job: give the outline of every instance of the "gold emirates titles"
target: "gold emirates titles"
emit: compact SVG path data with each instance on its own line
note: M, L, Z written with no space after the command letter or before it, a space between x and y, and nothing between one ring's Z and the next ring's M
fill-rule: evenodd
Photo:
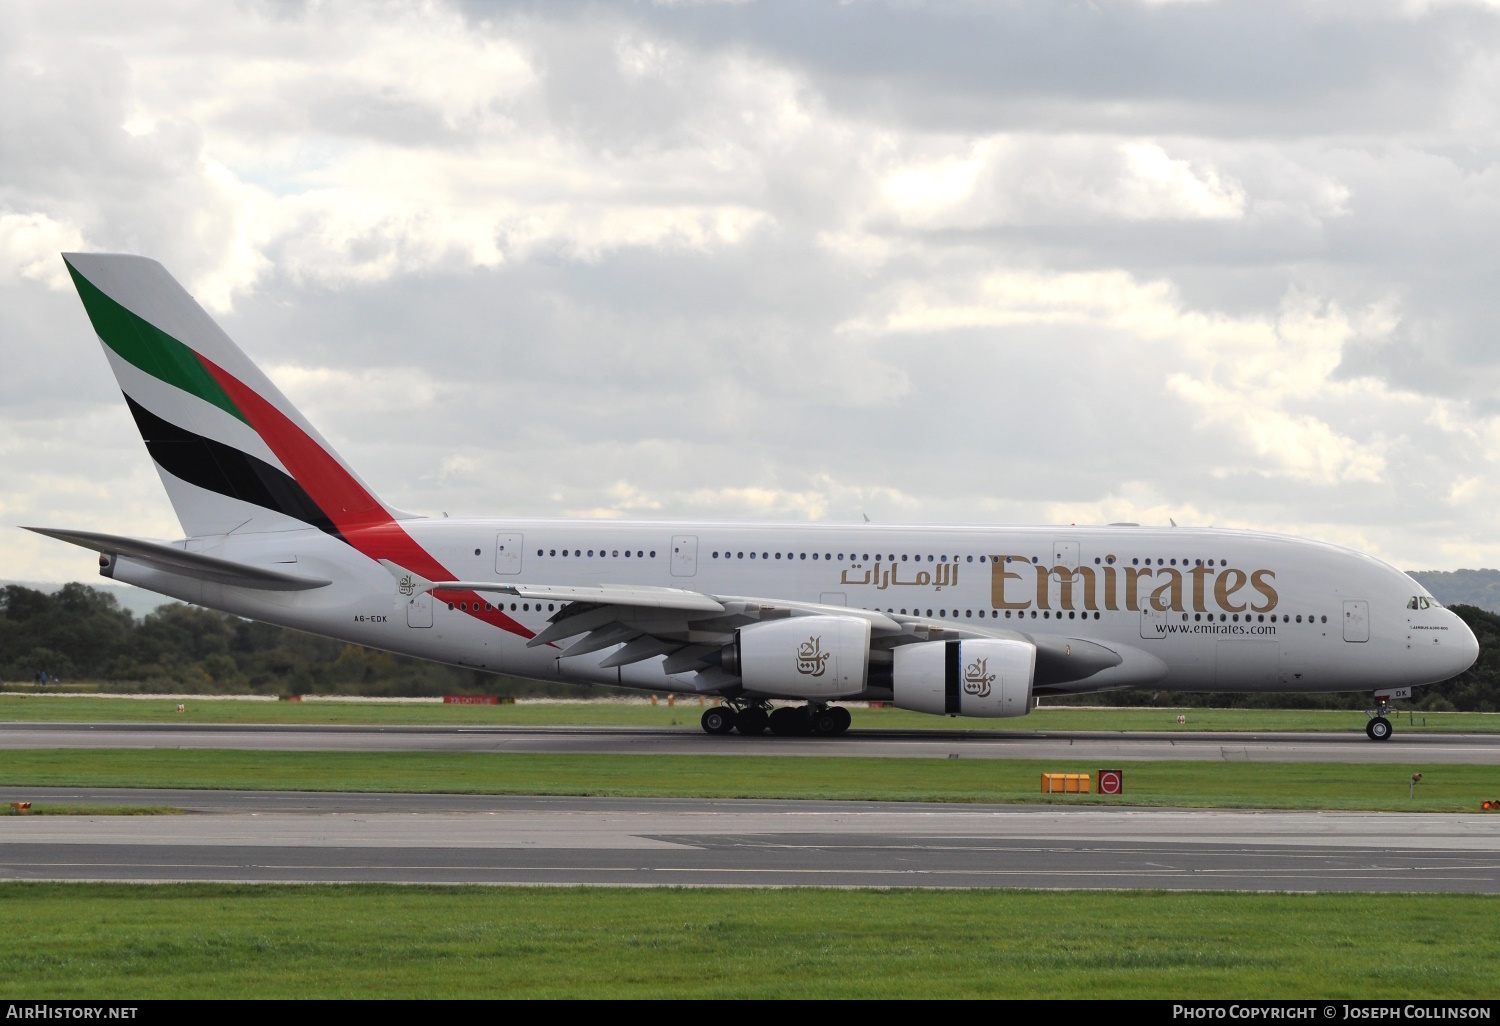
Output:
M1080 599L1084 610L1118 610L1140 611L1144 602L1159 612L1208 612L1210 598L1218 611L1266 613L1275 609L1280 598L1273 584L1275 573L1268 569L1246 570L1199 565L1189 568L1113 565L1113 557L1103 566L1045 566L1023 556L996 556L991 559L991 600L993 608L1011 610L1052 609L1050 582L1057 582L1057 608L1067 611L1076 610L1075 598ZM917 570L910 580L900 580L901 565L893 562L886 568L877 560L870 569L856 563L841 573L841 584L852 587L869 586L881 591L893 587L931 587L936 591L957 585L961 566L955 563L938 564L932 571Z

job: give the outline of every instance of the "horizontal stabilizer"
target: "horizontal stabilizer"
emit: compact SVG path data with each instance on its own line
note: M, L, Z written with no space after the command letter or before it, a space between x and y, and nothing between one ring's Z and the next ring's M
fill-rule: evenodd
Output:
M332 584L329 580L312 578L184 550L166 544L93 532L26 527L31 531L108 555L126 558L164 572L201 580L245 588L273 591L296 591L316 589Z

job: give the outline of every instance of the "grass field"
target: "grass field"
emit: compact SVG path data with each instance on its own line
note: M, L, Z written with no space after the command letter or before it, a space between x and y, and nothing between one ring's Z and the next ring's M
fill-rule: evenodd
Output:
M682 797L828 799L1006 803L1093 804L1237 808L1479 812L1481 800L1500 798L1500 767L1456 765L1425 766L1317 763L1136 762L1124 764L1126 793L1121 797L1039 794L1040 772L1093 772L1099 767L1075 761L743 756L584 755L488 753L346 753L149 749L47 749L6 751L0 763L0 802L9 802L4 786L68 786ZM1424 775L1414 800L1409 795L1408 778L1418 770Z
M118 816L173 815L183 813L181 808L162 806L139 806L100 804L75 804L33 803L30 809L25 811L13 810L8 803L0 811L0 815L11 816L96 816L105 815Z
M601 701L566 703L525 703L497 706L307 701L287 702L215 700L187 701L185 712L177 713L178 700L42 696L0 694L0 721L24 721L428 725L607 726L678 727L697 729L701 710L695 698L670 707L663 696L659 705ZM1360 711L1221 709L1104 709L1044 707L1023 718L999 720L951 719L892 709L871 709L852 704L855 729L944 729L1034 731L1329 731L1362 733L1367 717ZM1430 732L1500 732L1500 713L1402 713L1394 719L1399 731ZM1177 724L1177 715L1186 715L1186 724Z
M504 888L40 884L0 883L0 994L4 999L254 997L825 997L1492 998L1500 991L1500 899L1490 895L1273 895L1233 893Z

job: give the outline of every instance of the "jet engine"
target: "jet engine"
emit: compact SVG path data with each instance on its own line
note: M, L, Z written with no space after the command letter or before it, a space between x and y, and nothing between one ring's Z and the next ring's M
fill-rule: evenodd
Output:
M802 698L821 701L858 694L865 690L870 646L871 626L868 620L854 617L819 615L784 619L747 626L736 631L735 640L723 650L722 664L726 672L738 674L746 691L770 696Z
M996 718L1022 716L1030 711L1037 652L1036 647L1026 641L1009 639L982 639L926 642L895 647L892 675L895 706L920 712Z

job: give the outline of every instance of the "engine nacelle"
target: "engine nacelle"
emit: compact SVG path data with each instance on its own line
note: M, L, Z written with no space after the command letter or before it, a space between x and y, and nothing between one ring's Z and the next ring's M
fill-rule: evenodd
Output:
M724 669L739 675L746 691L772 696L826 700L858 694L865 690L869 654L871 627L869 621L854 617L820 615L790 618L751 625L737 630L735 642L724 652Z
M894 705L901 708L935 714L953 714L977 717L1010 717L1026 715L1030 710L1037 649L1026 641L1008 639L986 639L917 643L895 647L893 654Z

